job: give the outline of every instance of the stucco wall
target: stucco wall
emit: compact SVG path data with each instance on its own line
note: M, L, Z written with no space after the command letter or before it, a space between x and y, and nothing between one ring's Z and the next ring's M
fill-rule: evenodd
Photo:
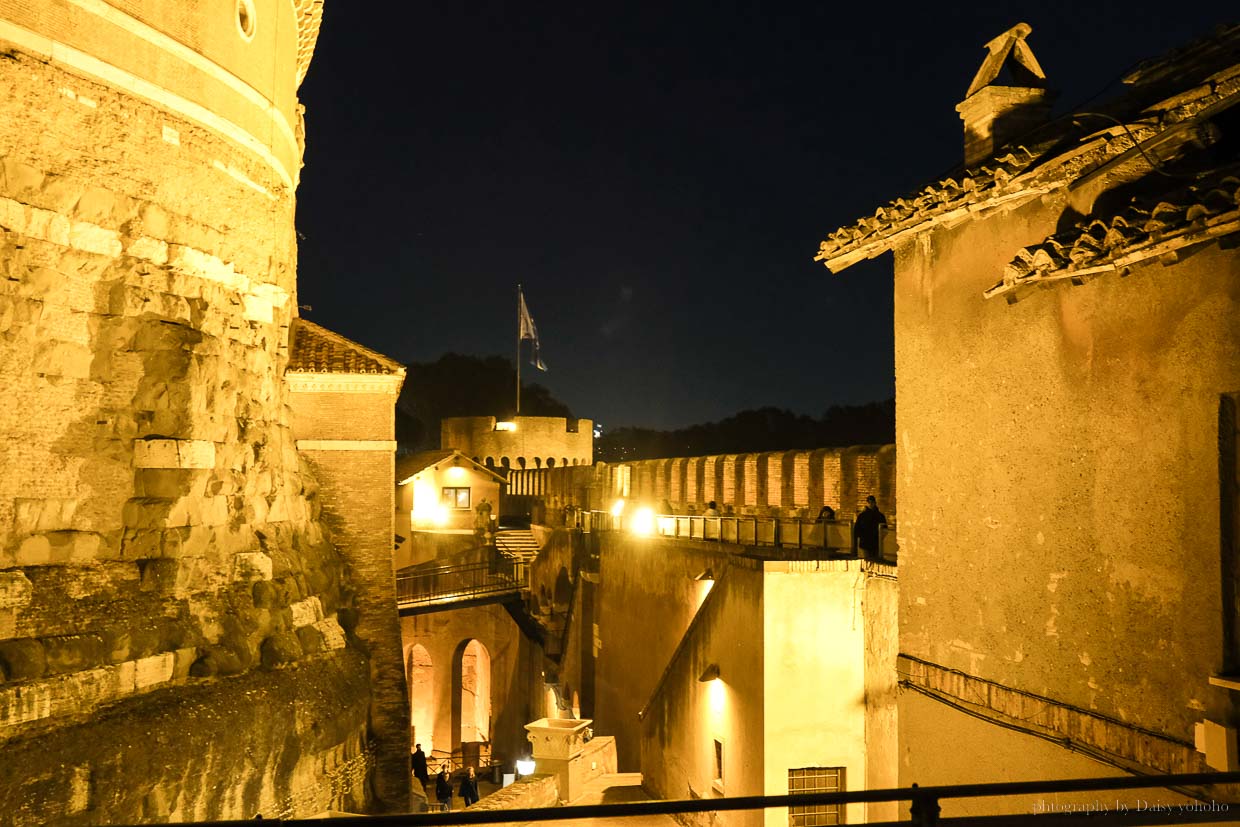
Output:
M917 783L921 786L1030 781L1099 777L1129 777L1125 772L1093 760L1050 741L995 726L909 689L900 691L900 786ZM1095 815L1116 811L1119 801L1135 812L1143 801L1147 810L1155 805L1176 806L1193 800L1165 789L1153 788L1137 791L945 799L941 801L943 817L1074 811ZM908 802L900 804L901 817L908 818Z
M1240 389L1240 339L1237 253L1209 247L1171 266L1147 264L1076 287L1064 282L1012 305L980 298L1019 245L1038 241L1054 230L1063 205L1051 201L922 236L896 252L895 302L901 577L901 648L914 656L1192 742L1193 722L1225 715L1225 693L1206 684L1221 664L1218 414L1220 395Z
M867 789L868 744L866 720L871 700L867 694L868 587L872 579L863 570L861 561L842 561L823 564L808 562L769 562L765 564L762 623L765 642L763 663L765 747L764 794L787 795L789 769L817 767L844 767L846 790ZM769 808L765 812L766 827L782 827L788 823L788 808ZM848 806L847 822L858 823L865 821L865 804ZM886 618L894 632L894 612Z
M655 798L678 798L759 795L764 792L764 764L770 745L763 740L764 718L778 701L763 693L768 653L764 651L761 619L770 603L764 598L762 564L739 560L714 584L672 660L640 723L642 784ZM691 823L720 823L748 827L763 824L762 811L742 811L683 817ZM716 780L715 742L722 744L722 784ZM710 666L718 666L719 679L704 681L699 679ZM782 686L773 694L782 695Z
M728 555L715 544L641 538L625 533L613 532L602 535L600 555L600 583L596 605L598 616L598 649L596 657L595 732L616 737L620 771L630 772L639 770L640 747L637 735L637 715L649 697L693 617L704 593L700 582L694 579L709 568L719 578L728 566Z

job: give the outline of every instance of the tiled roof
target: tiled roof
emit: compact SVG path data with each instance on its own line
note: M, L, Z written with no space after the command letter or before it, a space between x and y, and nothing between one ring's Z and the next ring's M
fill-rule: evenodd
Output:
M1220 29L1215 36L1153 61L1147 61L1125 79L1133 87L1124 97L1101 111L1118 119L1123 126L1081 113L1063 117L1025 136L1023 144L1004 148L997 158L927 186L908 197L895 200L829 235L814 258L837 271L890 249L901 237L1001 206L1011 206L1059 188L1134 149L1134 141L1146 142L1200 117L1205 117L1240 97L1240 24ZM1079 138L1079 123L1106 124L1105 128Z
M421 471L439 463L451 457L456 456L458 465L471 468L476 472L486 474L503 483L504 478L494 470L474 461L454 449L439 449L419 452L398 457L396 461L396 480L398 484L403 483Z
M305 319L297 318L293 320L288 371L292 372L346 374L398 374L404 372L404 366L394 360Z
M1198 243L1240 231L1240 178L1234 168L1228 172L1215 173L1196 183L1156 199L1131 201L1124 211L1106 220L1097 218L1079 223L1072 229L1020 250L1004 271L1003 280L984 293L988 297L1007 294L1025 285L1068 279L1079 283L1088 278L1117 270Z

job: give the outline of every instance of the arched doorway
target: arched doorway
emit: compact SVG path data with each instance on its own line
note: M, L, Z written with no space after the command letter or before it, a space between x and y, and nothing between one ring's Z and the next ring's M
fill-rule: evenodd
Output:
M476 760L479 748L465 745L480 744L489 744L491 733L491 660L487 648L475 638L463 643L457 650L453 684L454 748L460 745L463 759L468 763L472 753Z
M429 756L433 751L434 719L433 684L433 667L429 652L420 643L407 647L406 662L407 680L410 696L411 724L411 742L421 744L425 753Z

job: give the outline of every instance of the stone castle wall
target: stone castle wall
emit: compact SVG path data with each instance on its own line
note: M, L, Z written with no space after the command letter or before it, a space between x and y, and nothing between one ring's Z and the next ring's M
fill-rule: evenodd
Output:
M239 36L233 2L203 8L161 3L57 4L57 14L43 14L28 3L0 2L0 373L7 401L0 414L0 734L7 770L0 774L0 807L19 823L47 818L28 803L41 800L88 821L244 818L260 812L304 815L328 807L365 808L370 770L365 660L345 629L357 618L339 556L317 520L321 501L292 441L283 379L289 324L296 307L292 187L301 150L283 125L296 118L295 89L306 47L289 3L257 2L252 40Z
M516 427L513 431L496 431L496 417L452 417L441 420L441 447L457 449L477 462L498 468L528 469L588 465L593 461L593 424L591 420L559 417L518 417L512 420Z
M507 494L523 505L530 498L539 498L551 509L573 506L584 509L607 510L617 498L646 502L657 509L664 500L674 513L700 513L709 501L716 501L722 514L774 514L815 518L823 504L834 508L840 519L849 519L864 507L866 497L873 494L890 522L896 521L896 450L891 445L644 460L627 463L599 463L588 466L510 472Z

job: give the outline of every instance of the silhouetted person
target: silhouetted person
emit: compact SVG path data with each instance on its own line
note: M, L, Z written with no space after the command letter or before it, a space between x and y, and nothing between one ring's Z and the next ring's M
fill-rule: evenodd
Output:
M857 517L854 528L857 543L863 557L879 557L879 525L886 525L887 521L885 516L877 507L875 497L871 495L866 498L866 507Z
M816 522L822 523L836 520L836 514L833 508L828 505L823 505L816 519Z
M459 795L464 801L464 805L468 807L479 800L479 795L475 771L473 767L467 768L467 775L462 780L459 787Z
M717 507L716 501L712 500L707 503L707 507L703 514L704 517L719 517L720 513Z
M451 809L452 789L448 772L446 767L439 772L436 781L436 798L446 811Z
M416 749L411 758L412 770L413 774L425 788L429 780L427 761L426 756L422 749L420 744L415 744Z

